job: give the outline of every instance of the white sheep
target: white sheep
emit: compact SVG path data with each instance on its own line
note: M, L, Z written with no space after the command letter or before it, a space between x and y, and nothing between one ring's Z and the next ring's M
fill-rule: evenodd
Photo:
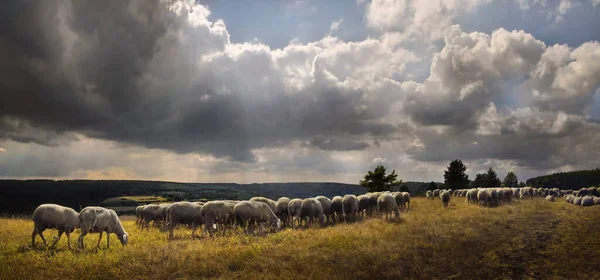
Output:
M354 195L345 195L343 198L342 209L344 216L344 221L346 222L348 218L352 220L356 220L358 212L358 200L356 196Z
M449 191L445 190L440 193L440 197L442 202L443 207L446 208L448 205L450 201L451 196Z
M378 198L378 216L381 217L381 215L385 214L385 220L390 219L392 218L391 213L393 213L396 220L397 218L398 220L400 213L399 208L393 195L386 193L382 193Z
M63 233L66 234L68 242L68 248L71 249L70 235L74 230L79 227L79 214L71 208L53 204L42 204L36 208L32 215L32 219L34 223L34 228L32 234L32 247L35 247L35 239L36 235L40 236L46 246L47 246L46 240L42 233L46 229L58 229L58 235L50 247L54 247L60 239Z
M97 245L99 249L103 231L107 233L107 248L110 248L110 233L115 233L123 246L126 246L128 242L128 235L121 223L117 214L114 210L101 207L90 206L92 207L87 207L82 210L79 215L79 219L81 228L81 234L78 239L79 243L79 247L83 249L84 245L83 242L85 236L89 233L99 233L99 237Z
M196 238L195 237L195 233L196 229L204 223L204 218L201 212L203 205L199 205L198 203L194 203L182 201L174 203L169 207L167 215L167 229L169 232L169 239L173 239L173 234L174 228L178 225L189 225L192 229L192 239Z
M237 224L243 227L247 227L247 233L253 233L255 225L260 225L267 222L270 228L281 229L281 222L274 213L271 209L266 203L259 201L243 201L236 204L233 211L234 218ZM260 234L260 227L259 232Z
M550 202L554 202L555 200L554 196L550 195L547 195L545 199L545 200Z
M403 198L403 204L405 204L401 207L407 210L409 210L411 201L411 196L409 192L402 192Z

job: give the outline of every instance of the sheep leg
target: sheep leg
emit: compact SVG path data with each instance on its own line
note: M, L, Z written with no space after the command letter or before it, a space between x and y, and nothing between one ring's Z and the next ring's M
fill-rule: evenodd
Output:
M70 237L70 232L68 231L66 231L66 234L68 242L68 249L71 249L71 244L70 246L71 242Z
M78 239L78 243L80 248L83 249L84 249L84 245L83 241L84 237L87 233L87 230L83 230L82 228L82 231Z
M99 238L97 243L97 247L98 249L100 248L100 244L103 233L101 230L99 233Z
M32 247L35 247L35 236L37 235L37 231L35 227L34 228L32 234Z
M107 243L107 249L110 248L110 234L108 231L106 235Z
M47 247L47 245L48 245L46 240L44 236L43 235L43 231L38 231L38 235L40 236L43 241L45 246Z
M53 247L57 244L61 237L64 231L64 230L59 229L58 231L58 235L55 239L51 246L49 247Z

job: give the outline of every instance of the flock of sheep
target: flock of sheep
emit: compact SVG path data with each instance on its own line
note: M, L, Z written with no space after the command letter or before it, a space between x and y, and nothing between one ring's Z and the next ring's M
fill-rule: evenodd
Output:
M228 200L204 202L177 202L170 204L151 205L138 206L135 210L136 222L143 229L148 229L151 222L169 232L169 238L173 238L173 230L179 225L187 226L192 229L192 238L196 237L196 230L204 225L204 231L213 237L216 232L224 233L235 226L243 229L249 234L253 234L257 229L260 234L266 228L272 231L278 230L285 226L293 228L300 227L322 226L339 222L355 221L359 217L376 215L388 219L398 219L401 209L408 209L410 204L410 194L406 192L374 192L357 196L353 195L337 196L332 199L322 196L305 199L282 197L276 201L263 197L254 197L247 201L238 201Z
M226 200L205 202L177 202L170 204L152 204L139 206L135 209L136 223L143 229L148 229L151 222L157 227L161 227L168 232L169 239L173 239L173 230L178 226L183 225L192 229L192 238L196 237L196 230L202 227L212 237L216 233L224 234L228 230L237 227L244 229L249 234L254 234L257 228L260 234L266 227L270 231L277 231L284 226L292 228L331 224L342 222L355 221L359 218L374 216L391 220L398 219L402 210L409 210L411 197L408 192L372 192L357 196L353 195L336 196L332 199L322 196L304 199L281 197L276 201L263 197L255 197L245 201ZM76 228L81 228L81 233L78 239L78 246L83 249L83 239L89 233L99 233L98 248L104 231L107 236L107 247L110 247L110 234L115 233L123 246L128 244L128 235L114 210L95 206L82 209L79 213L70 208L54 204L42 204L33 212L34 229L32 235L32 246L35 246L35 239L37 235L48 245L42 233L46 229L58 229L58 235L50 247L54 247L60 239L63 233L67 235L68 247L71 248L70 235ZM427 190L426 197L430 199L440 199L444 208L448 207L451 197L465 197L465 202L490 207L512 202L516 198L523 199L537 197L544 197L549 201L555 201L555 197L565 197L567 202L582 206L600 204L600 188L583 188L577 191L542 188L524 187L520 188L481 188L450 190L445 189Z
M600 188L592 187L587 188L582 188L576 191L568 190L565 194L565 200L569 203L580 206L589 206L596 205L600 204Z

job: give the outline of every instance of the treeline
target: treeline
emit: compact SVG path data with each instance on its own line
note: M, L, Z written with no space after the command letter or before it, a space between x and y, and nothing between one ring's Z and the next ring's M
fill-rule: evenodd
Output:
M561 172L532 178L526 181L528 186L539 187L552 188L556 187L560 189L578 189L584 187L596 186L600 185L600 169L593 170L587 170L567 172Z
M304 198L320 195L331 197L338 195L364 193L363 189L357 185L334 183L270 183L248 184L220 183L182 183L151 181L115 180L0 180L0 214L31 214L38 205L45 203L55 203L73 208L77 210L90 205L98 205L107 198L123 196L161 196L166 198L170 201L193 200L205 199L209 200L224 199L234 199L239 200L248 199L255 196L263 196L275 199L284 196Z

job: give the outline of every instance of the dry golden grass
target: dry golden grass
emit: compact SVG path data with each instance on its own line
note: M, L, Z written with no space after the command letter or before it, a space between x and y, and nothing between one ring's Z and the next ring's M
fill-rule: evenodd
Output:
M0 219L0 279L168 279L231 278L258 279L400 279L598 279L600 275L600 222L600 207L580 208L561 201L550 203L537 198L532 201L521 201L495 208L482 208L464 203L463 199L453 197L449 209L442 209L440 201L414 198L411 211L402 213L402 222L391 223L378 219L371 219L352 224L341 224L322 229L288 230L266 236L249 236L237 234L211 239L191 240L189 229L178 229L175 241L167 241L167 233L154 229L141 232L131 219L125 219L124 224L130 235L130 246L122 248L114 234L111 239L112 246L108 251L104 240L100 250L93 249L98 236L94 234L86 236L86 250L67 250L64 236L56 250L30 249L31 221L24 219ZM49 241L57 232L49 230L44 233Z

